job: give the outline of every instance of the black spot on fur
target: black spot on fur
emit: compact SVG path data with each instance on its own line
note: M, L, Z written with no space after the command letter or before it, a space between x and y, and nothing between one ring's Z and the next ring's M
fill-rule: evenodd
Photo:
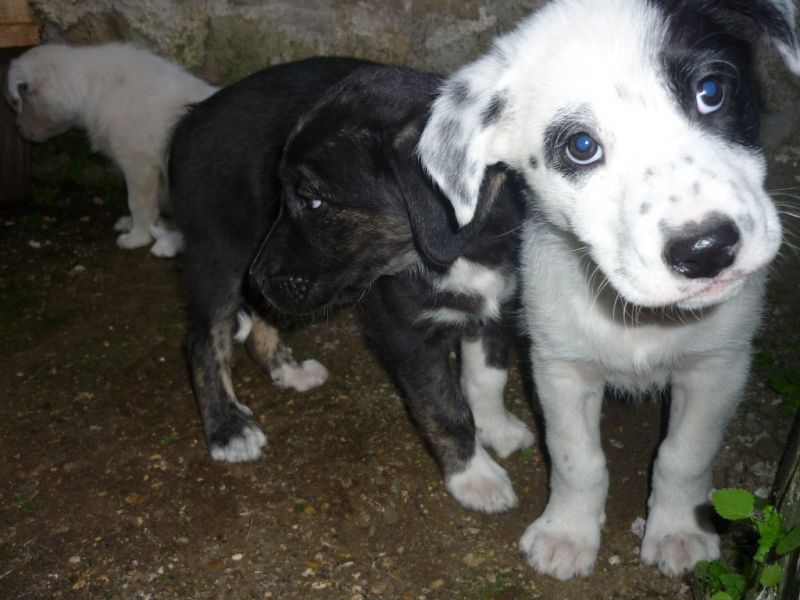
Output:
M531 168L535 170L538 169L539 165L539 161L537 157L532 155L533 156L530 156L528 161Z
M646 202L641 204L640 209L640 214L642 215L646 215L650 213L652 206L648 203Z
M488 105L483 111L481 115L481 123L484 128L489 127L497 123L502 117L508 101L508 93L505 91L501 91L494 94Z
M468 103L471 99L471 90L468 82L464 80L455 80L451 85L451 87L449 91L452 102L457 106L461 106Z

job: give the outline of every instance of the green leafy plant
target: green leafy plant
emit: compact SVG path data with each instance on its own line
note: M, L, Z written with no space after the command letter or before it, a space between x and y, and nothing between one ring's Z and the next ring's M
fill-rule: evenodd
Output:
M708 590L712 600L741 600L749 590L774 587L778 585L783 575L782 567L776 560L800 547L800 525L787 530L783 519L776 508L747 491L739 489L719 489L712 494L712 503L718 514L726 520L746 523L754 527L758 535L758 543L752 557L745 557L740 569L736 570L730 569L718 560L699 562L695 569L695 576L703 582Z

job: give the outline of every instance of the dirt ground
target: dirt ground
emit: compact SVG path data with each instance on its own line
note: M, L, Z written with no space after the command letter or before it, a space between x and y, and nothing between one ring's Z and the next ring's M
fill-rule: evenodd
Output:
M121 189L75 184L85 178L66 157L64 178L58 186L38 187L36 203L0 215L0 598L319 598L462 599L691 598L691 578L670 580L638 561L639 538L631 531L635 519L645 516L648 468L662 428L659 403L632 405L609 400L604 411L604 440L612 476L602 548L593 575L567 584L533 574L517 549L517 539L547 503L547 473L540 447L504 460L520 499L519 508L490 517L463 509L446 493L436 467L407 418L395 388L364 347L352 309L292 330L284 336L299 358L316 357L332 374L327 384L307 394L278 390L238 348L235 376L241 401L252 407L269 439L265 459L246 465L217 464L207 455L181 349L185 315L179 288L180 261L156 259L146 252L116 249L111 225L124 210ZM756 367L742 407L730 428L718 461L717 485L768 491L790 423L783 398L769 387L775 367L797 369L800 323L800 259L787 248L775 269ZM775 163L772 188L798 188L797 149L782 148ZM507 405L533 428L537 417L515 370L507 394ZM789 242L800 245L799 220L785 215Z

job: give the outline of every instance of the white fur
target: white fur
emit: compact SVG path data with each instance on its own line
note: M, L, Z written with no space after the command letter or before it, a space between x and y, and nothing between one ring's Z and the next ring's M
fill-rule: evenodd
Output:
M482 445L493 449L501 458L505 458L518 450L532 446L535 438L524 423L506 409L503 402L503 391L508 378L507 370L486 366L486 357L482 341L461 340L461 387L472 412L477 431L477 436Z
M159 210L167 201L167 149L171 131L189 104L199 102L215 92L216 88L193 76L180 67L143 49L127 44L114 44L97 46L75 47L54 44L35 47L11 62L4 94L15 111L21 135L33 141L42 142L75 126L86 130L93 149L107 155L124 173L131 223L118 222L115 229L122 231L116 241L121 248L135 248L149 244L153 239L150 227L156 225ZM181 238L161 237L151 250L158 256L173 256L181 249Z
M438 291L479 296L483 299L482 311L478 316L482 318L499 319L502 304L509 299L516 289L516 276L486 267L463 258L459 258L450 267L444 277L435 281L435 286ZM474 316L455 309L443 308L432 310L423 311L420 318L446 323L459 324Z
M314 359L308 359L300 363L283 363L278 367L271 370L270 374L274 384L281 388L291 388L297 391L302 392L307 391L324 383L327 379L329 374L326 367Z
M211 457L215 460L226 462L247 462L259 459L263 453L262 449L266 445L267 439L264 433L255 425L249 424L243 429L241 434L232 437L225 446L217 445L211 445L209 450Z
M531 190L532 219L525 224L522 266L522 296L532 347L534 376L546 423L546 440L552 462L551 497L543 514L525 531L519 546L535 570L562 579L589 574L597 558L609 477L598 429L605 384L636 391L673 385L669 431L657 454L641 558L668 575L679 575L701 560L719 556L719 537L695 515L711 490L712 463L728 419L735 410L748 374L752 338L761 316L765 269L782 243L777 211L764 190L765 162L761 153L717 137L688 119L665 84L659 53L666 17L645 0L555 0L537 12L513 32L498 40L490 53L451 76L436 102L418 148L423 164L449 198L462 225L473 218L483 171L467 167L502 162L522 174ZM669 231L688 231L714 213L734 222L742 234L734 263L711 279L687 279L674 272L663 259ZM554 121L576 111L586 115L604 150L604 162L573 180L545 162L545 135ZM798 46L775 43L790 69L798 72ZM484 123L485 108L499 97L505 98L501 119ZM794 6L785 0L772 1L794 24Z
M479 440L475 440L475 453L463 471L447 478L445 484L447 489L464 508L490 513L502 512L516 506L518 501L506 471L495 462L481 445Z

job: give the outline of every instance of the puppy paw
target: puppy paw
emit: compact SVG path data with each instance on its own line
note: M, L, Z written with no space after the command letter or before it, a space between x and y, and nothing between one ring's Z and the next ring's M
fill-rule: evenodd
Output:
M243 427L239 433L228 437L225 442L214 440L208 444L211 457L215 460L232 463L253 461L259 459L262 455L262 449L266 444L267 438L257 425L250 423Z
M522 421L508 411L489 420L484 421L476 420L476 425L478 438L483 445L490 448L501 458L506 458L514 452L532 446L535 439L533 434Z
M599 547L600 535L599 527L589 526L586 531L575 527L575 520L568 524L562 523L563 519L543 515L529 526L520 540L519 545L521 551L525 554L527 561L538 573L551 576L561 580L565 580L590 574L595 563Z
M181 253L184 247L184 241L181 233L175 231L171 231L159 237L155 235L156 241L151 248L150 252L157 257L170 258L174 257Z
M518 501L511 482L505 470L492 460L480 444L476 444L476 452L463 471L448 477L446 481L446 487L459 503L466 508L488 513L495 513L504 511L516 506Z
M131 216L123 216L118 219L114 225L114 230L120 232L129 232L132 228L133 225Z
M642 544L640 558L645 564L654 565L666 576L675 577L693 569L696 563L703 560L714 560L720 557L719 535L702 531L676 531L660 535L651 533L647 530Z
M152 240L150 233L146 231L132 229L129 233L124 233L117 237L117 244L120 248L127 249L134 249L148 245Z
M307 391L324 383L328 377L328 371L325 366L313 359L309 359L299 363L284 363L270 371L271 378L276 385L281 388L291 388L297 391L302 392Z

